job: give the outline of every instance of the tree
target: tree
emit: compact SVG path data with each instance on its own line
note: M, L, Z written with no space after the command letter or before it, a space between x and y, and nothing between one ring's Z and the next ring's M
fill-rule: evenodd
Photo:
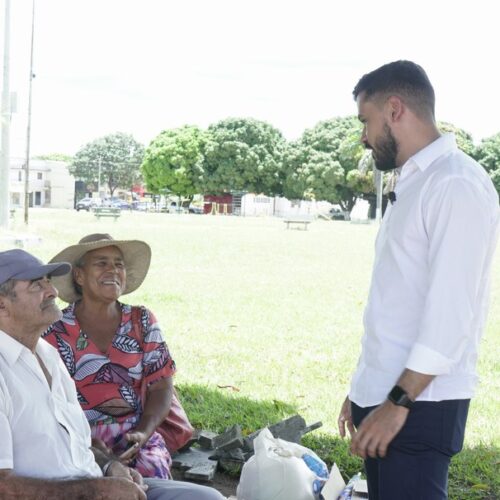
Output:
M476 151L477 159L482 166L484 167L491 177L496 189L500 194L500 132L490 137L482 140Z
M285 152L283 163L283 169L286 174L283 183L283 195L288 198L296 200L300 199L332 201L332 198L335 198L336 186L343 181L343 170L338 161L333 160L330 154L320 151L316 151L312 147L304 145L300 140L289 144Z
M234 191L247 191L270 195L281 194L282 188L282 180L281 176L282 158L286 143L280 131L268 124L251 118L228 118L208 127L207 141L204 150L204 192L212 194Z
M69 168L71 174L87 183L99 183L99 168L101 172L101 183L104 179L112 196L116 188L129 189L140 179L140 167L144 153L144 147L129 134L118 132L95 140L83 146L76 154Z
M187 198L191 201L194 195L202 191L203 161L203 147L206 141L206 133L194 126L185 126L180 128L163 131L152 141L146 150L141 169L149 191L156 193L160 193L167 190L181 197Z
M350 212L356 201L369 187L374 190L372 179L369 172L358 172L358 166L365 150L360 141L361 125L356 117L351 116L322 121L312 128L305 131L301 139L287 149L284 164L284 177L285 195L289 196L293 194L300 198L310 197L339 204L344 211Z
M69 155L62 153L48 153L50 154L39 155L34 158L34 159L38 160L53 161L59 161L69 163L72 161L72 157Z
M440 132L445 133L454 133L457 141L457 146L463 151L470 156L475 157L476 153L476 149L474 145L472 135L464 130L459 128L452 124L447 122L438 122L437 125Z

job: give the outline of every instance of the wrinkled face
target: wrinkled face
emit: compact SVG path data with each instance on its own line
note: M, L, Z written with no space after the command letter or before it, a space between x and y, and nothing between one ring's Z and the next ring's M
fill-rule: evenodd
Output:
M399 151L399 146L384 116L384 108L370 100L364 100L361 93L357 100L358 108L358 117L363 125L363 130L361 140L365 147L372 150L372 155L377 169L384 171L391 170L397 168L397 158Z
M29 281L25 280L20 280L16 282L11 297L2 297L2 300L8 312L9 318L16 326L21 327L26 331L36 331L41 334L46 329L53 323L59 320L62 316L61 312L55 302L58 293L47 276L38 279Z
M116 301L121 295L126 287L126 271L123 256L121 252L117 247L110 246L88 252L84 257L82 267L75 267L74 272L74 278L76 282L82 289L82 295L87 298L100 301L109 302Z

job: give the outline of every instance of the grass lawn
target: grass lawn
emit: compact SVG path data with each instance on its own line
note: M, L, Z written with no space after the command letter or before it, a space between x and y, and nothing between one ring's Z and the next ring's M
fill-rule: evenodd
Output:
M91 213L63 210L35 209L30 212L31 222L28 231L22 224L20 212L12 227L19 232L32 232L42 237L42 244L28 249L45 260L90 232L108 232L118 239L143 239L151 245L153 252L152 266L143 287L126 298L127 303L144 303L157 315L178 366L177 382L194 425L217 431L237 422L248 432L298 412L310 423L321 420L324 426L303 440L330 463L335 460L346 477L361 469L361 462L347 453L347 444L338 438L336 418L359 353L363 311L369 284L376 226L316 220L307 231L286 230L280 219L131 213L123 213L119 220L96 219ZM500 252L496 252L488 327L481 346L479 369L482 382L471 405L464 452L453 461L450 476L450 499L500 498L498 466L500 459L500 432L497 419L500 412Z

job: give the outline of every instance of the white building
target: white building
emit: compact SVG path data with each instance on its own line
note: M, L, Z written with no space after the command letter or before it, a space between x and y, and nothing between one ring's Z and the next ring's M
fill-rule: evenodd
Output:
M73 208L74 204L75 182L75 178L68 173L67 162L47 160L30 160L29 185L29 205L35 207L68 208ZM25 186L25 177L24 160L13 158L10 164L10 208L24 208Z
M252 193L248 193L241 197L241 215L246 216L276 216L280 217L299 216L309 216L314 217L320 214L327 214L330 209L333 205L331 203L323 201L305 200L292 201L282 197L269 197L261 194L257 195Z

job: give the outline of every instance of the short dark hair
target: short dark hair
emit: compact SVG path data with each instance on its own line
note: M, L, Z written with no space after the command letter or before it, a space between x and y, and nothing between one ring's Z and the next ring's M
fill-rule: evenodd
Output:
M86 253L85 253L77 259L73 265L72 276L72 284L76 293L81 296L83 293L82 287L77 283L75 278L74 271L77 268L83 268L85 264L85 259Z
M422 67L410 61L404 60L398 60L384 65L362 77L354 88L353 93L354 99L357 99L360 94L364 92L364 97L369 99L375 97L385 100L392 95L399 96L413 112L422 117L434 119L435 107L435 95L434 90L427 75Z

